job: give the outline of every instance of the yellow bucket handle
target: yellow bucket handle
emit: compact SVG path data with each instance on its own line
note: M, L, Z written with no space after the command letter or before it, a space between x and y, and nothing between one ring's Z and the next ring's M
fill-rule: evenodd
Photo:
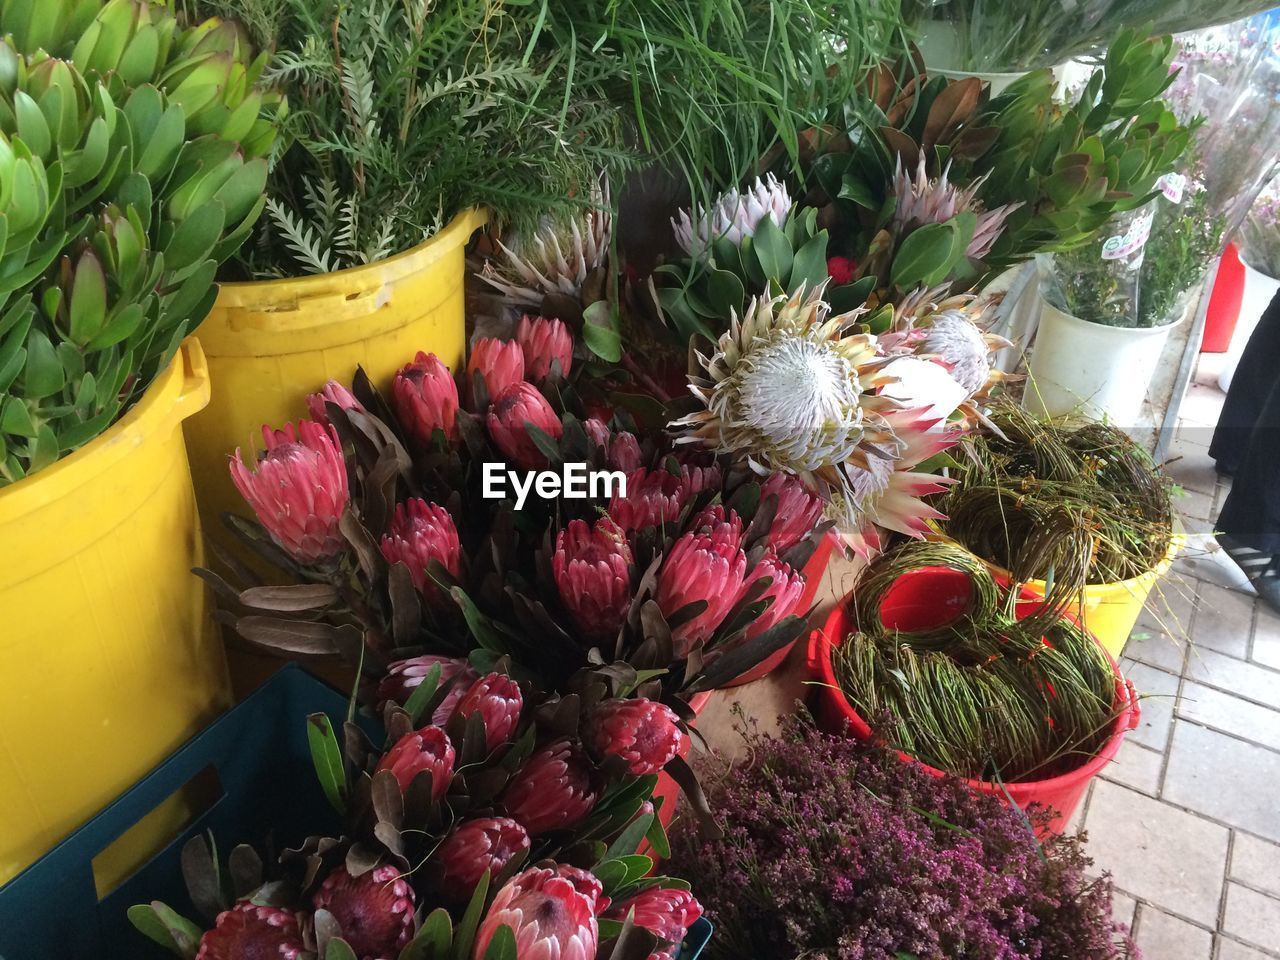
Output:
M198 339L194 336L189 336L182 343L179 351L182 361L183 380L181 390L173 405L174 423L184 421L207 406L211 396L211 381L208 363L203 349Z

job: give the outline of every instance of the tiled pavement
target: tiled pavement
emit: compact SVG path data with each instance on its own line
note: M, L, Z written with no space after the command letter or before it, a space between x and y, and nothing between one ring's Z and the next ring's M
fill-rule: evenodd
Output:
M1125 649L1123 665L1144 698L1141 725L1128 736L1116 762L1095 781L1077 818L1089 834L1088 849L1098 870L1111 870L1116 882L1116 918L1132 925L1146 960L1263 960L1280 957L1280 619L1242 590L1231 588L1230 563L1216 563L1206 554L1214 545L1204 537L1227 490L1212 469L1206 448L1222 397L1204 372L1187 397L1169 469L1187 493L1178 502L1193 538L1185 556L1158 589Z

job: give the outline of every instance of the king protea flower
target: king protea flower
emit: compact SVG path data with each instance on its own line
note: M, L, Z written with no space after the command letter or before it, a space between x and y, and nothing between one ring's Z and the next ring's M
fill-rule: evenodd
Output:
M455 435L459 399L456 384L449 368L436 355L419 352L413 362L405 366L395 376L392 387L394 407L398 418L407 431L422 445L430 445L438 429L449 439Z
M313 898L313 905L316 910L325 910L333 916L341 930L341 935L359 960L379 960L396 957L415 933L415 896L412 888L396 866L384 865L354 877L343 867L339 867L329 874ZM250 953L239 955L244 958L267 955Z
M675 888L651 887L626 900L612 904L605 915L620 922L625 920L628 914L633 914L633 923L650 931L663 942L663 948L657 953L651 955L649 959L673 957L688 930L703 914L702 907L689 891Z
M949 181L949 161L937 180L927 176L925 150L921 152L914 179L905 169L899 156L894 177L896 204L893 214L894 233L900 237L924 225L947 222L960 213L971 212L977 215L977 226L965 252L968 258L979 259L987 255L1003 230L1006 218L1022 204L1006 205L986 211L977 197L985 181L985 177L977 179L966 188L959 189Z
M491 402L513 385L522 381L525 375L525 356L520 344L515 341L505 341L495 338L480 338L473 344L466 371L469 377L473 377L478 373L482 376L488 397Z
M603 265L608 255L611 237L611 207L607 181L592 196L592 207L584 214L548 217L531 238L518 238L509 246L497 240L500 255L485 263L480 277L518 307L539 307L547 294L559 294L578 299L589 275Z
M591 764L580 748L566 739L555 741L535 753L520 767L504 791L501 801L509 816L521 823L531 835L537 836L552 830L572 828L586 818L595 807L597 796Z
M262 430L266 446L252 472L245 465L238 447L229 465L233 482L275 543L299 563L312 564L344 553L347 544L339 529L341 517L349 502L348 478L337 432L330 425L304 420L275 431L265 425Z
M363 411L363 407L354 395L343 385L336 380L330 379L320 392L309 395L307 399L308 409L312 419L320 423L328 423L327 404L332 403L344 410L354 409Z
M412 499L397 505L389 530L380 543L381 552L388 563L404 562L408 568L415 588L426 599L434 603L441 599L440 587L430 577L428 570L431 561L439 562L452 577L457 578L461 573L461 547L456 527L448 511L441 507L418 498Z
M575 625L588 639L598 642L617 635L633 600L632 571L633 555L625 533L609 516L604 516L591 525L580 519L573 520L558 533L552 562L554 575L561 599Z
M527 470L544 469L547 464L547 458L529 435L528 428L532 425L554 440L559 440L563 432L563 424L549 403L533 385L527 382L520 382L509 387L494 401L486 421L490 437L504 456L518 466Z
M444 726L452 715L456 706L478 676L466 660L434 655L422 655L393 662L389 666L378 687L379 713L387 702L393 702L403 707L415 691L432 671L436 665L440 665L439 689L448 689L445 697L433 712L432 723L438 726Z
M517 960L595 960L598 938L594 899L579 890L574 881L552 869L535 867L518 874L499 890L476 934L473 960L482 960L498 928L508 927L514 935Z
M741 537L727 522L711 527L708 533L690 532L676 541L659 569L655 599L664 617L669 621L684 608L698 601L705 601L707 605L701 612L672 626L672 635L677 656L686 657L695 647L709 639L731 611L741 593L747 566L746 556L741 548Z
M465 719L476 713L480 715L484 724L487 750L491 752L511 739L519 723L523 706L523 698L518 684L509 677L498 673L491 673L476 680L459 701L455 709L455 715Z
M769 543L776 552L783 553L802 541L820 524L825 510L825 504L822 499L810 490L795 476L782 472L774 472L761 484L761 503L769 498L777 498L774 516L769 533Z
M784 226L792 204L785 185L778 181L771 173L762 180L758 178L751 187L742 192L732 189L722 194L706 209L699 207L693 215L688 211L681 210L677 218L671 221L677 243L690 257L701 258L716 239L723 239L739 247L744 238L753 236L763 220L768 217L780 228Z
M1008 340L988 333L976 324L967 310L952 307L938 311L925 319L920 328L921 337L915 345L916 355L937 358L964 389L968 398L982 394L995 381L1002 378L993 368L992 357L996 351L1012 345Z
M608 699L597 707L592 716L591 746L599 757L615 756L624 761L630 773L638 777L659 773L678 752L682 737L676 714L666 705L647 699Z
M295 913L280 908L259 905L244 901L217 916L214 927L201 937L195 960L241 960L252 957L292 960L301 956L305 949L303 938Z
M542 317L531 317L526 314L520 319L516 333L516 340L522 350L526 375L535 382L542 382L558 367L559 376L567 377L571 369L574 344L572 334L561 320Z
M503 817L489 817L465 821L457 825L443 840L431 859L444 870L440 888L454 901L468 901L486 870L492 876L496 876L517 856L529 850L532 843L526 830L515 820Z
M394 745L379 761L375 772L390 771L395 777L403 792L407 793L414 779L424 771L431 775L432 799L438 801L446 794L453 775L455 759L455 751L449 738L443 729L430 725L404 735Z
M755 621L747 628L746 637L750 639L762 634L793 613L801 613L797 608L804 591L806 582L804 575L781 560L769 549L750 571L744 583L743 592L744 596L754 583L768 577L770 582L756 602L767 599L769 604Z
M901 418L901 404L878 393L893 380L882 372L885 361L875 336L844 332L862 311L829 318L820 287L811 292L753 300L742 319L735 317L710 356L697 354L706 376L690 378L690 390L704 407L671 424L684 433L679 442L695 443L738 456L758 473L792 472L827 503L827 511L850 535L865 528L864 496L885 494L896 466L919 448L895 435L894 423L910 430L919 425L912 417ZM899 518L896 529L933 515L922 503L920 512Z

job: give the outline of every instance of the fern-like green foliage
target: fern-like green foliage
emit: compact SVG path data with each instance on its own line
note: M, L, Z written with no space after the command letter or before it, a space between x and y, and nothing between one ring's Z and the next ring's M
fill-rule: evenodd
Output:
M199 12L237 19L265 46L276 51L266 77L288 96L289 106L269 180L266 213L257 241L241 251L243 267L248 276L267 277L327 272L379 260L419 244L469 205L485 205L502 221L529 228L550 209L582 203L601 172L625 169L634 154L622 148L624 125L619 108L594 96L602 85L596 68L574 62L574 52L529 45L533 24L525 6L489 0L194 0Z

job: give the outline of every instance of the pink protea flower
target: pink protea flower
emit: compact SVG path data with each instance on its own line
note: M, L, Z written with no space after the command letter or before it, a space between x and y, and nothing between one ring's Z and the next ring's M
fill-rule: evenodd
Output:
M827 263L828 274L833 285L841 286L852 282L855 278L857 266L855 261L850 258L836 255L828 258Z
M550 375L554 364L558 364L560 377L567 377L571 369L574 344L572 335L563 322L558 319L523 315L517 327L516 338L522 350L526 375L535 382L541 382Z
M513 385L523 381L525 376L525 362L523 349L517 341L504 341L494 338L480 338L473 344L466 371L471 378L477 373L482 375L488 397L492 402Z
M610 517L604 516L592 526L581 520L573 520L557 534L556 548L552 561L553 571L561 599L576 626L592 641L602 641L617 634L629 609L633 596L631 567L634 558L625 533Z
M663 949L651 955L650 959L672 957L689 929L703 914L702 907L688 890L653 887L642 891L629 899L612 904L606 913L609 918L624 921L628 914L634 911L633 923L650 931L664 943Z
M461 547L457 530L448 511L441 507L418 498L412 498L404 503L398 504L388 532L380 542L381 552L388 563L405 562L416 589L427 601L438 602L441 598L441 592L437 583L429 577L428 570L431 561L438 561L454 579L461 575Z
M486 748L490 752L510 740L518 726L523 708L523 698L518 684L509 677L498 673L491 673L476 680L457 703L455 715L465 719L476 713L481 714L485 729Z
M746 557L741 548L741 537L735 535L727 523L707 533L688 533L675 542L660 568L655 598L664 616L669 619L687 605L702 600L708 602L705 610L672 629L678 657L685 657L697 645L709 639L732 609L740 595L746 572Z
M214 928L205 933L201 938L195 960L244 960L251 957L266 960L292 960L301 956L305 948L303 938L295 913L279 908L256 905L248 901L242 901L233 908L218 914Z
M590 900L597 915L606 910L611 902L610 898L604 895L604 887L600 880L590 871L564 864L559 864L555 868L557 875L569 880L577 891Z
M592 445L603 449L607 452L609 448L612 435L610 429L604 421L595 417L591 417L583 421L583 427Z
M413 363L408 364L399 371L393 381L393 402L398 419L420 445L429 445L433 440L436 429L442 431L447 438L452 438L456 431L456 417L459 404L457 387L450 369L435 355L419 352Z
M328 423L326 403L332 403L344 410L360 410L364 409L355 396L343 385L336 380L330 379L320 392L309 395L307 399L308 409L312 419L320 423Z
M395 866L383 865L356 877L351 875L344 867L339 867L329 874L313 898L314 909L327 911L334 916L342 931L342 937L360 960L381 960L395 957L415 934L415 896L412 888Z
M532 755L516 773L505 789L501 799L508 814L522 824L534 836L558 829L565 829L575 826L587 817L595 806L597 798L590 762L581 749L565 738L553 742Z
M653 470L637 469L626 475L625 496L615 492L608 509L609 516L625 531L636 531L663 524L675 523L689 498L688 486L684 477L672 473L663 467Z
M665 705L648 699L609 699L597 706L592 718L591 746L599 756L617 756L627 763L628 769L635 777L659 773L678 752L682 736L676 714Z
M429 725L401 737L379 761L375 772L389 770L395 777L403 792L407 792L416 776L424 771L431 773L432 799L438 801L444 797L452 780L455 758L455 750L445 731L437 726Z
M722 536L737 538L740 542L743 534L743 523L740 516L733 510L719 503L709 505L693 518L688 530L708 534L719 531Z
M775 514L769 533L769 543L778 553L783 553L803 540L821 523L825 507L823 500L794 475L779 471L771 474L761 486L761 502L772 496L777 498Z
M643 457L641 448L638 440L634 434L624 431L619 431L613 435L608 447L607 462L611 468L628 474L641 468L643 464Z
M707 490L719 490L722 485L722 474L718 463L709 455L702 453L682 452L676 456L681 464L682 478L690 496L695 496Z
M237 488L276 544L301 564L311 564L336 556L347 548L339 529L340 519L350 500L346 468L336 431L329 425L303 420L275 431L264 425L263 434L266 446L252 473L243 462L238 448L230 463L230 474Z
M770 598L770 603L757 619L746 629L746 637L750 639L763 633L791 614L800 612L797 608L805 589L806 580L803 574L781 560L771 548L754 566L744 582L743 595L759 580L768 577L771 581L757 601Z
M559 440L563 431L562 423L549 403L532 384L522 381L508 387L493 404L487 418L488 431L496 446L507 459L526 470L543 469L547 464L547 459L528 434L528 425L532 425L555 440Z
M453 714L456 705L466 693L478 675L465 660L433 655L423 655L417 657L396 661L389 665L387 673L379 683L378 691L379 709L389 701L403 706L437 663L442 667L438 686L449 688L444 699L433 712L432 723L442 727Z
M573 881L548 868L532 868L515 876L499 891L477 931L473 956L474 960L482 960L494 935L500 927L507 926L514 935L518 960L595 960L598 940L598 931L593 900L577 889Z
M513 819L502 817L493 817L464 821L458 825L445 837L432 858L444 870L440 888L452 899L458 901L468 900L486 870L493 876L501 872L514 857L530 849L531 841L525 829Z

